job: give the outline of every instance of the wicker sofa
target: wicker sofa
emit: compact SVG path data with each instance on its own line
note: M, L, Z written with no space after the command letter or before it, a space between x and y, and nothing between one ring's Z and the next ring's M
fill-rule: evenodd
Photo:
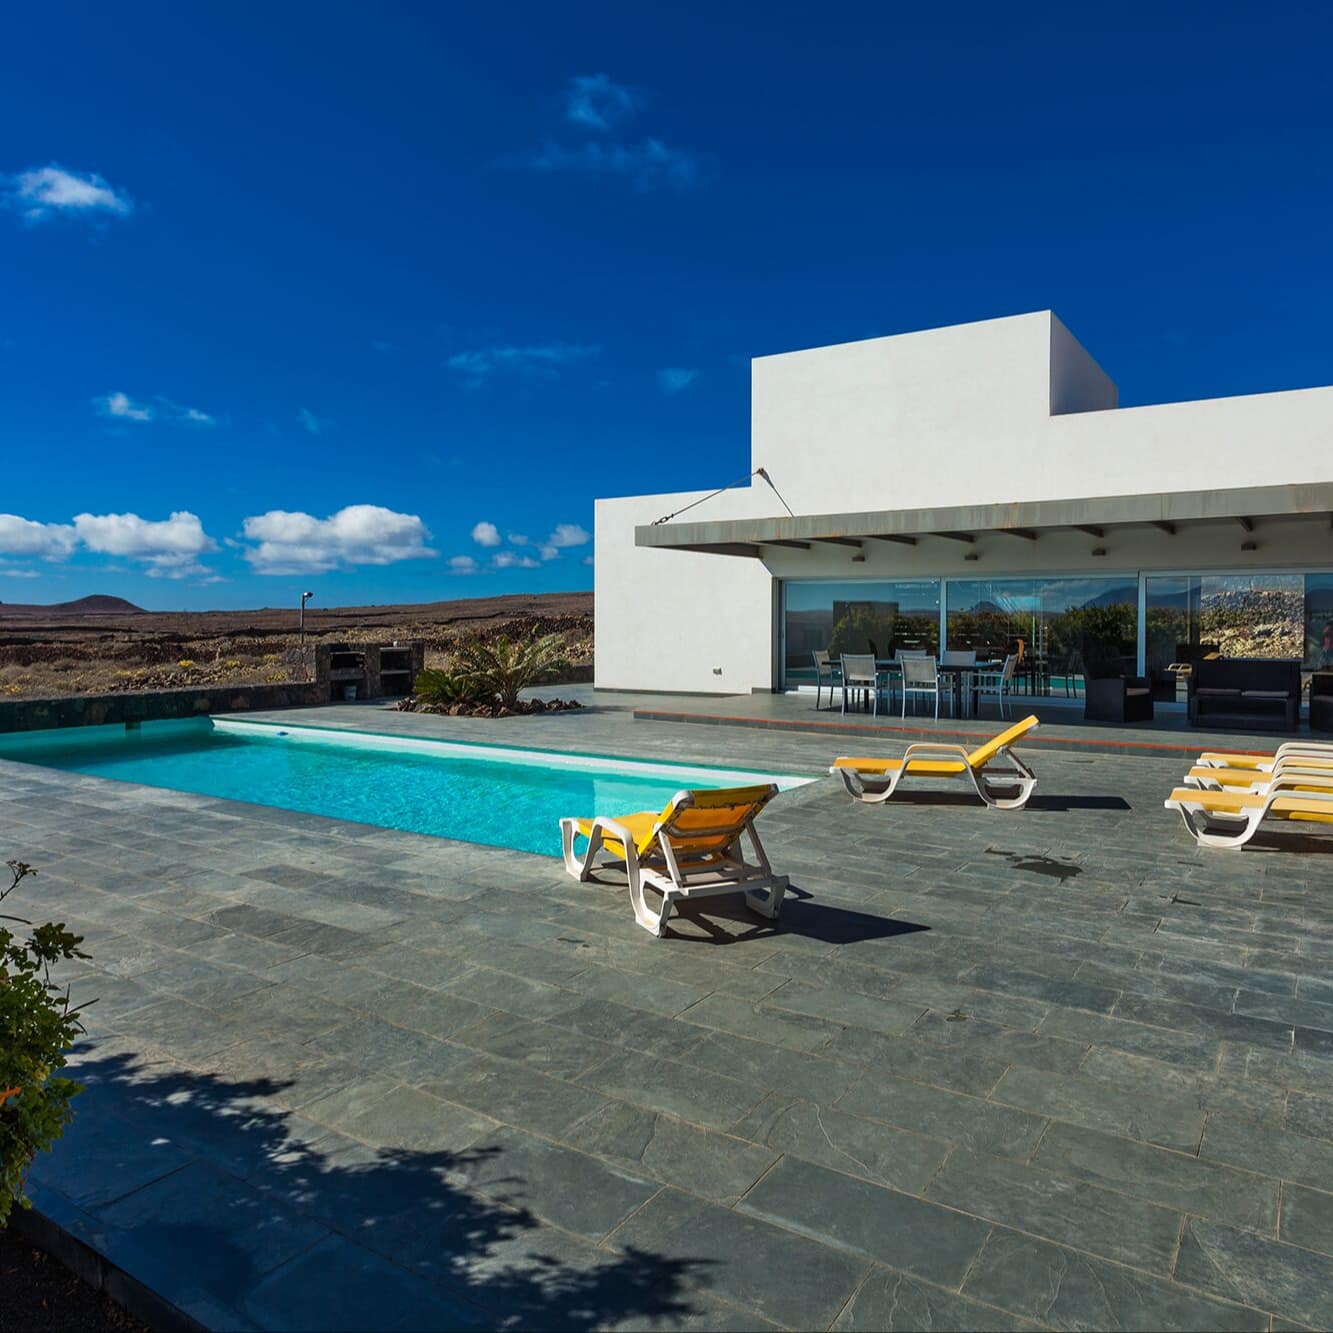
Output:
M1233 726L1269 728L1294 732L1298 728L1301 694L1301 676L1299 660L1246 658L1213 658L1195 662L1188 686L1188 713L1191 724L1197 726Z

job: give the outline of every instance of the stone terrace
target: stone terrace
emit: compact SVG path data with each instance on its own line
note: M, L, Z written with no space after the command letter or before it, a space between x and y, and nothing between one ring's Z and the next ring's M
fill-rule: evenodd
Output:
M1026 812L989 812L959 790L926 791L879 808L855 804L830 779L781 797L760 824L773 859L794 881L780 930L716 901L689 910L659 942L635 926L622 889L574 883L555 860L0 762L4 853L40 866L23 908L60 915L86 934L91 961L70 976L76 998L97 996L76 1071L89 1085L65 1141L32 1172L38 1207L182 1311L212 1328L384 1327L1281 1329L1328 1325L1333 1285L1333 840L1286 829L1239 853L1199 852L1160 802L1182 771L1178 760L1034 751L1040 786ZM328 708L289 720L819 773L838 743L829 737L636 721L618 710L491 723Z

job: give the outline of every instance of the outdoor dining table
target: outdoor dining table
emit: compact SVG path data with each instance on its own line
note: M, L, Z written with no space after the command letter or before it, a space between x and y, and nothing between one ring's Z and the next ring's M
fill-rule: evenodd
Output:
M976 675L983 673L993 673L1002 669L1003 661L979 661L973 664L948 664L937 662L937 673L943 677L950 677L954 717L962 716L965 704L969 715L974 710L976 698ZM876 673L901 674L901 660L896 659L876 659Z

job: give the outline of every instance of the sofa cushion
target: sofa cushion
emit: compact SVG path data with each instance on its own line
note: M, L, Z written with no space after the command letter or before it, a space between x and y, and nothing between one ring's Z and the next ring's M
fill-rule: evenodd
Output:
M1293 697L1287 690L1243 690L1241 698L1257 700L1276 700L1283 701Z
M1238 688L1204 687L1200 687L1195 690L1196 696L1220 698L1239 698L1242 691Z
M1126 697L1140 697L1150 694L1150 689L1146 687L1127 687L1124 692Z

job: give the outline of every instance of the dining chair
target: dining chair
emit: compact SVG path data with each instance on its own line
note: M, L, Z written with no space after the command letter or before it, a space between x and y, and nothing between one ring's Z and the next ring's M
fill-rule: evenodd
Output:
M934 696L935 704L935 718L939 718L939 677L936 658L928 655L906 655L901 658L903 699L902 716L906 716L908 696L912 694L925 694Z
M842 654L841 662L842 712L846 713L848 693L865 692L873 701L873 713L877 715L879 696L879 678L874 654Z
M1005 658L1002 668L997 672L978 673L975 678L975 689L978 700L978 709L982 697L995 697L1001 718L1006 718L1005 704L1012 691L1012 682L1019 659L1017 654L1010 654Z
M816 710L820 708L821 689L827 684L830 694L830 708L832 700L832 691L835 685L839 683L840 667L838 663L833 662L827 650L813 650L812 655L816 677L817 690L816 699Z
M954 710L957 714L967 714L971 691L972 681L968 678L972 673L956 673L951 679ZM940 657L940 667L976 667L977 653L975 649L946 650Z

